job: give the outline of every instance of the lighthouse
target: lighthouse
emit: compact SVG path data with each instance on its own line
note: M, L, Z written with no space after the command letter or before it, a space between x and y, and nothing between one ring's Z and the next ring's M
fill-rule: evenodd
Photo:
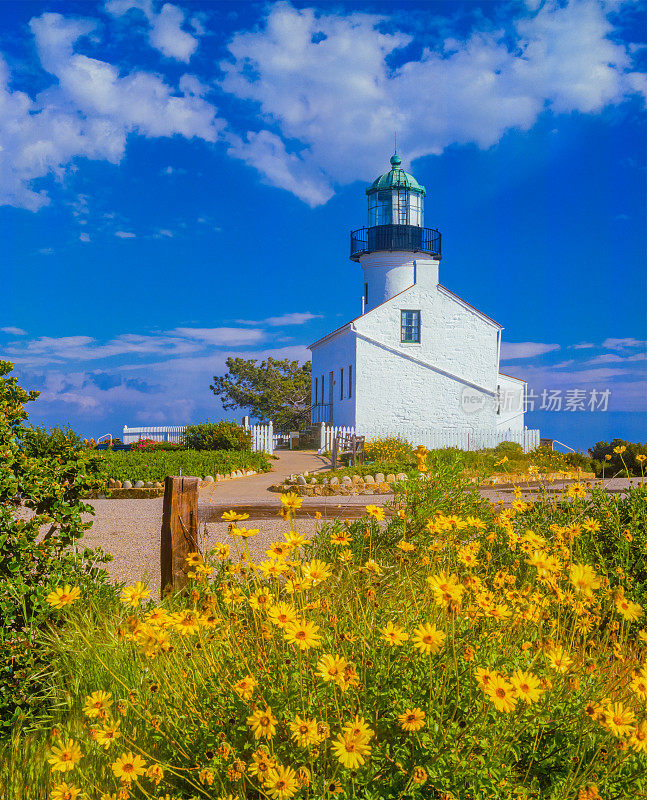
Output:
M440 283L441 233L435 228L425 226L425 189L402 165L401 157L396 151L390 159L390 169L377 177L367 189L367 224L350 232L350 259L362 268L361 314L309 346L312 353L312 422L354 427L358 434L370 437L392 435L419 441L450 441L452 433L479 432L485 440L502 431L524 431L524 381L498 372L502 326Z

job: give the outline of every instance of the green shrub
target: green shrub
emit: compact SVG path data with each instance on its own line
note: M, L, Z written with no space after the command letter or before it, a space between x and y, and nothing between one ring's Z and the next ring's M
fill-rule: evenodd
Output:
M240 451L251 451L251 433L237 423L223 420L217 423L208 422L197 425L190 425L186 427L184 435L184 444L187 449L195 450Z
M501 454L505 454L509 456L513 454L521 456L523 453L523 448L519 443L510 441L505 441L498 444L494 449L496 453Z
M83 443L80 437L74 432L70 426L64 429L57 426L49 429L43 427L30 425L24 427L20 434L21 450L27 456L36 458L56 455L63 451L68 452L83 449Z
M105 451L101 454L105 461L105 470L109 477L121 481L164 481L165 477L175 475L191 475L201 477L208 475L226 474L238 470L255 470L261 472L271 470L271 464L266 454L234 451L205 451L183 450L173 452L153 448L141 452L129 451Z
M46 599L52 588L66 584L78 585L84 593L91 591L108 577L99 565L110 559L99 550L93 552L77 544L92 523L82 521L82 513L95 513L81 499L84 495L101 487L105 480L101 457L82 448L77 437L68 431L28 427L24 423L28 416L23 405L37 398L38 392L25 392L14 377L8 377L13 365L0 360L0 676L0 737L21 714L36 711L44 705L47 691L43 684L46 663L40 645L43 628L50 623L52 610Z
M589 451L593 460L593 466L598 477L628 476L642 476L647 470L647 462L637 457L642 456L647 456L647 443L631 443L616 437L612 442L601 441L595 444Z

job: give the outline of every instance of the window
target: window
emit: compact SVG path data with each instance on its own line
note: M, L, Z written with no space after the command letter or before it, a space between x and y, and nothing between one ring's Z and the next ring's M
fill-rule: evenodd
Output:
M342 367L340 370L340 400L343 400L344 382L344 370Z
M420 310L401 310L401 342L420 343Z
M368 304L368 284L366 281L364 286L365 292L364 296L365 306L369 305Z
M352 398L352 365L349 365L348 370L348 398Z

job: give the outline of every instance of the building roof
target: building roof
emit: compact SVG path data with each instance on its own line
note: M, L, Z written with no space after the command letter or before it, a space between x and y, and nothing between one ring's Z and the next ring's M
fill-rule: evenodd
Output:
M307 346L307 349L311 349L325 340L334 336L363 316L370 314L382 305L389 302L399 295L403 294L412 288L417 284L413 284L374 307L368 311L363 315L359 315ZM464 300L441 284L437 286L462 304L470 308L479 315L501 329L504 329L500 324Z
M426 193L425 187L420 185L412 175L401 168L401 157L396 153L390 158L391 170L379 176L366 191L367 195L372 194L378 191L399 188L406 188L425 197Z

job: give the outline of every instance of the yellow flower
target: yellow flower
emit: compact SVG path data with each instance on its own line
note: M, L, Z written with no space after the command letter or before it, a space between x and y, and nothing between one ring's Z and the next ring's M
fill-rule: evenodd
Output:
M404 552L410 552L415 550L415 545L403 539L395 545Z
M247 676L236 682L233 686L234 689L241 698L247 700L251 698L258 684L256 680L253 676Z
M249 518L249 514L246 513L242 514L236 512L232 510L230 510L223 513L221 517L224 521L230 522L241 521L245 520Z
M228 558L230 554L230 545L225 543L215 543L214 550L219 558L222 560L224 560Z
M570 579L576 590L588 595L600 588L600 581L595 571L591 566L583 564L572 564L570 570Z
M639 454L635 456L636 461L637 461L641 463L647 460L647 455L643 454Z
M377 521L383 521L385 517L384 509L374 505L366 505L366 511L368 515L373 517Z
M382 569L373 559L369 559L364 565L364 569L373 574L378 575L382 574Z
M405 630L389 621L381 630L383 642L391 646L398 646L408 639L409 637Z
M423 785L427 780L428 775L426 771L423 767L415 766L413 772L411 779L412 783L416 785Z
M301 507L304 500L294 492L282 494L281 495L280 499L282 504L286 510L293 512Z
M475 675L477 682L481 688L484 692L491 684L493 679L497 673L494 672L486 668L480 668L480 667L475 670Z
M513 674L510 681L515 691L518 698L530 704L539 700L544 691L540 689L540 681L533 673L516 670Z
M341 531L337 532L333 532L330 537L330 542L334 545L348 547L352 541L352 538L349 532L345 531Z
M621 702L615 703L604 703L606 715L605 725L615 736L619 737L632 734L634 729L633 724L636 715L630 710L625 708Z
M252 608L257 611L265 611L272 605L270 593L268 587L263 587L254 592L254 594L249 598L249 603Z
M630 744L633 750L647 754L647 720L643 720L636 726L630 739Z
M305 620L301 619L292 622L286 625L284 632L285 639L291 644L298 646L302 650L307 650L311 648L320 646L321 636L317 633L319 626Z
M69 738L68 740L52 746L52 754L47 760L54 772L68 772L73 770L82 757L82 753L79 745Z
M615 605L618 612L626 619L631 622L639 619L642 615L643 611L642 607L638 604L628 600L624 596L617 598Z
M93 718L105 715L111 703L112 694L101 690L99 690L92 693L86 698L84 708L84 714L89 718Z
M269 621L278 626L284 628L289 624L293 622L297 619L296 611L293 606L282 601L271 606L268 611L268 617Z
M582 524L582 528L587 531L593 533L599 531L601 527L598 521L590 517L586 517Z
M292 548L297 548L309 545L311 544L304 536L296 531L291 530L283 534L287 545Z
M276 725L277 721L272 712L269 706L264 709L257 708L247 719L247 725L251 727L256 739L264 738L271 739L276 732Z
M508 713L514 709L516 702L515 691L513 685L502 676L497 673L495 673L485 689L485 693L491 700L497 710Z
M49 604L55 608L59 609L74 602L80 596L81 592L79 586L70 587L70 585L66 585L62 588L57 588L48 594L46 599Z
M124 783L129 783L145 773L145 761L138 755L133 755L132 750L127 753L125 751L111 766L114 775Z
M119 729L119 722L116 722L103 728L97 729L94 735L95 741L106 749L108 749L115 740L121 736Z
M301 747L305 747L317 743L320 739L317 727L317 720L304 718L296 716L293 722L289 722L289 727L292 734L291 738Z
M452 603L460 604L464 588L463 586L459 585L457 576L443 572L438 573L440 574L429 576L427 580L434 594L436 601L443 604L448 605Z
M424 726L425 718L425 713L419 708L409 708L402 714L398 716L402 729L409 732L414 732L419 730Z
M320 677L326 682L338 682L340 678L343 678L344 672L348 664L346 658L330 655L324 655L319 661L317 666Z
M641 674L638 674L632 681L630 685L631 689L638 695L641 700L647 700L647 678Z
M415 630L413 636L413 640L415 647L421 651L421 653L428 655L439 651L443 647L446 637L445 633L439 630L433 625L426 623L418 626Z
M126 587L122 590L121 597L122 601L131 606L134 607L138 606L141 600L150 598L151 594L143 582L139 581L134 585Z
M312 560L309 564L304 566L303 571L305 576L315 585L328 578L332 574L328 564L320 560Z
M561 646L557 646L545 652L545 656L550 665L557 670L561 672L565 672L569 669L573 662L573 661L565 652Z
M260 529L249 529L242 527L232 526L230 532L233 535L238 536L244 538L249 538L258 534Z
M265 786L269 793L270 797L276 800L283 800L293 797L298 789L297 777L295 771L290 767L277 766L269 770L268 774L265 778Z
M74 786L63 782L54 787L50 795L50 800L77 800L81 794L81 790Z
M203 561L201 554L197 552L193 552L186 555L185 561L187 566L196 566L204 562Z
M357 739L350 735L345 735L339 734L331 746L336 757L344 767L351 769L356 769L365 763L365 759L370 756L371 748L369 745Z
M613 452L620 455L624 453L627 449L626 446L618 446L613 449Z
M146 771L146 777L147 777L154 781L155 785L159 786L159 785L164 777L164 772L162 767L158 764L151 764Z
M187 608L186 610L174 613L172 616L172 625L173 629L184 635L187 634L189 635L194 633L199 629L200 623L199 618L195 612Z
M587 491L585 487L580 484L573 484L568 488L567 492L567 496L578 498L582 498L586 497Z

